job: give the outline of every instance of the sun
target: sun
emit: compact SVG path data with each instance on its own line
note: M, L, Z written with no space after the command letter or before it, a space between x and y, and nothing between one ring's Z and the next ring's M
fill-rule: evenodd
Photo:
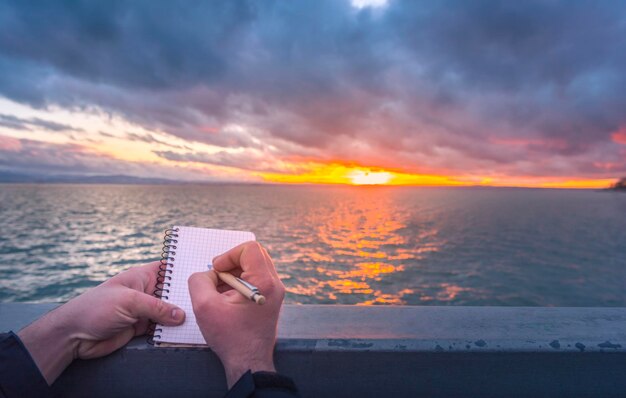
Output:
M387 172L373 172L358 170L356 170L351 172L348 176L354 185L383 185L388 183L392 177L391 173Z

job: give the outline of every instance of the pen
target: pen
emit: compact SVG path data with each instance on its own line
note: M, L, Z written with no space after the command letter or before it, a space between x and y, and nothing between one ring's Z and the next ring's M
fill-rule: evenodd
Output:
M243 295L245 297L255 302L260 305L264 304L266 300L264 296L260 292L258 288L247 282L227 272L223 272L215 271L218 275L221 280Z

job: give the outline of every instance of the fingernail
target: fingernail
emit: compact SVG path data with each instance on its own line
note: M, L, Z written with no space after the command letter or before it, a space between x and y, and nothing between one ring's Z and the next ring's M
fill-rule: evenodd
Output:
M171 313L171 316L173 320L179 320L181 316L181 311L180 311L177 309L173 309Z

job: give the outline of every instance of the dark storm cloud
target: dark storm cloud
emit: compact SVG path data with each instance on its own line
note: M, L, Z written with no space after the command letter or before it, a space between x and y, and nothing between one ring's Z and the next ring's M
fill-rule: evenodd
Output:
M141 1L129 3L114 0L105 2L91 1L36 2L26 1L9 1L0 6L0 23L2 30L0 41L4 54L12 58L32 60L49 66L65 74L89 80L133 87L163 88L190 85L217 77L223 68L222 57L216 45L221 39L228 40L236 33L237 26L246 22L246 5L235 2L226 2L210 4Z
M254 136L287 156L306 153L306 157L348 157L362 163L373 163L409 169L486 170L500 167L514 174L527 169L517 165L556 156L568 172L590 172L596 156L620 159L620 145L611 143L611 135L626 123L626 3L569 1L391 1L386 7L357 9L340 0L294 2L290 1L228 1L203 2L141 1L128 2L108 1L49 2L5 1L0 6L0 94L32 105L97 106L151 128L160 129L187 139L228 147L259 147L249 135L229 132L224 126L235 124L254 129ZM580 156L590 156L586 163L577 161Z

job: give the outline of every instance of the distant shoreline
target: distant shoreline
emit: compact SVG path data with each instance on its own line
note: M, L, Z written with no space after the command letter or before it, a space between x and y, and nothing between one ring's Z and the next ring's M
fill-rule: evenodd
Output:
M52 186L61 186L65 185L78 186L82 185L87 186L102 186L106 185L115 186L161 186L165 187L170 186L235 186L258 187L279 187L302 188L308 187L329 188L381 189L439 189L462 190L474 189L487 190L550 190L567 191L626 192L626 190L610 188L602 188L548 187L528 187L506 186L490 186L478 185L456 186L452 185L448 186L408 185L363 185L335 184L275 183L253 182L199 181L177 181L155 182L129 182L107 181L0 181L0 185L31 186L41 185Z

